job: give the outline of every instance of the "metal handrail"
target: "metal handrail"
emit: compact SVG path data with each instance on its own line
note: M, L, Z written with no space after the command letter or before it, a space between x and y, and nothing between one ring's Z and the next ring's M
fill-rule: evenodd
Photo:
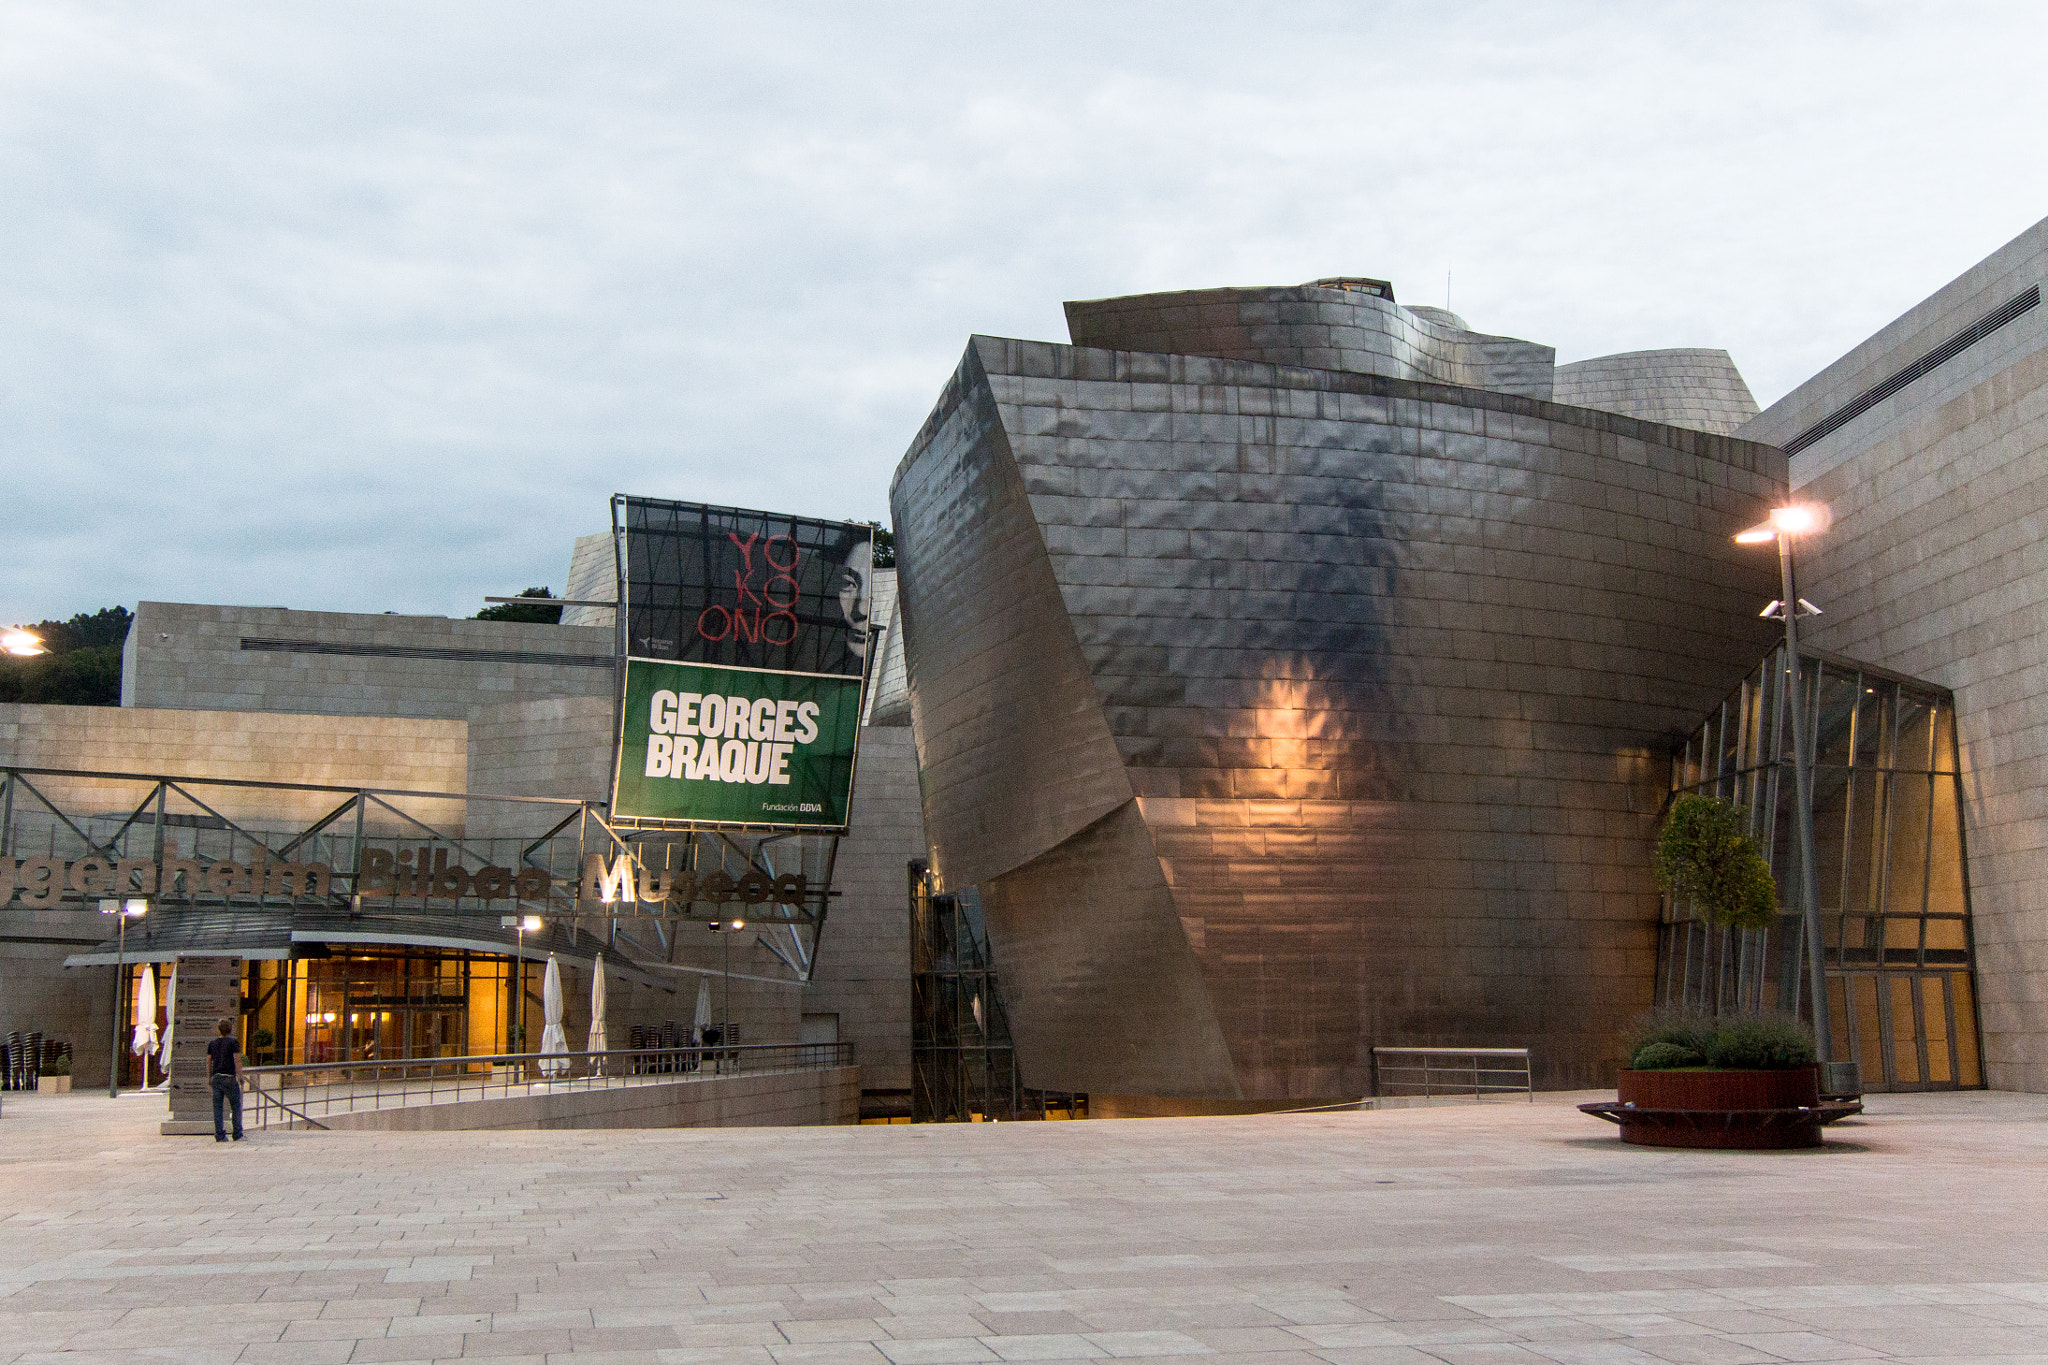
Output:
M1372 1047L1374 1098L1433 1098L1440 1094L1470 1094L1477 1103L1490 1093L1526 1093L1533 1104L1533 1079L1529 1048L1382 1047ZM1518 1061L1520 1066L1485 1066L1480 1063L1496 1059ZM1520 1077L1519 1083L1502 1083L1486 1077ZM1387 1073L1419 1074L1420 1079L1398 1079ZM1419 1058L1419 1062L1386 1062L1381 1058ZM1403 1087L1407 1094L1388 1094L1386 1086ZM1470 1059L1456 1064L1438 1064L1436 1059ZM1413 1092L1419 1085L1420 1096Z
M253 1127L319 1125L315 1115L460 1102L491 1098L693 1082L733 1076L835 1068L854 1064L852 1042L725 1045L553 1053L515 1053L433 1058L407 1058L248 1066L243 1069L246 1096L254 1104L250 1122Z

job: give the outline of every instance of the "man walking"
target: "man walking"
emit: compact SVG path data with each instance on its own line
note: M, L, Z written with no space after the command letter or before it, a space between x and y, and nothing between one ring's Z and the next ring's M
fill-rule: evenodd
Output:
M222 1018L217 1023L218 1037L208 1043L209 1075L216 1142L225 1142L229 1140L223 1117L224 1103L232 1108L233 1141L243 1141L241 1074L242 1065L239 1045L232 1036L234 1025L232 1019Z

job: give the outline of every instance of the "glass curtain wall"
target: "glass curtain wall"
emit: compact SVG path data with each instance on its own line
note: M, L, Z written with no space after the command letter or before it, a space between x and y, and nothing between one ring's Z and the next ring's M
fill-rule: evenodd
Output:
M245 1033L254 1056L273 1063L308 1064L503 1054L511 1049L509 1031L515 1014L510 956L419 949L362 947L334 951L330 956L249 963L245 998ZM538 1028L530 1011L529 1031Z
M1835 1057L1859 1062L1867 1090L1939 1089L1982 1086L1954 706L1947 690L1829 655L1804 651L1798 688L1790 689L1781 646L1707 720L1675 757L1671 794L1701 792L1740 807L1778 882L1781 913L1772 929L1750 932L1711 927L1687 905L1667 896L1660 934L1657 999L1719 1012L1763 1008L1812 1015L1805 987L1788 697L1804 707L1812 749L1815 849Z

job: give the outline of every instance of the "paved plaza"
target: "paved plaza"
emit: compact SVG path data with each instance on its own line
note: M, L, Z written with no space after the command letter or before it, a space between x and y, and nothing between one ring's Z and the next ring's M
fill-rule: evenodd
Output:
M1710 1365L1789 1360L2048 1361L2048 1097L1969 1093L1874 1097L1865 1120L1837 1126L1826 1150L1802 1153L1688 1153L1629 1148L1559 1095L1517 1104L1235 1118L1000 1125L602 1132L257 1134L240 1146L155 1135L159 1100L9 1095L0 1119L0 1365L331 1365L490 1356L508 1365L915 1365L1205 1357L1208 1365L1415 1365L1529 1361Z

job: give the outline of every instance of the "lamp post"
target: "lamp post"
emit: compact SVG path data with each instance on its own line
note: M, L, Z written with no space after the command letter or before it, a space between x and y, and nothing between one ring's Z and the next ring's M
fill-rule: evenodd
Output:
M113 1022L110 1052L109 1097L118 1098L119 1057L122 1044L122 1032L125 997L125 930L128 920L146 914L148 907L147 899L102 900L100 912L117 916L117 960L113 991Z
M1812 809L1811 756L1808 745L1805 710L1800 694L1800 662L1797 619L1802 613L1818 615L1820 611L1797 595L1793 538L1825 529L1829 515L1823 506L1794 505L1773 509L1769 520L1734 537L1739 544L1758 544L1775 540L1781 566L1782 598L1764 608L1763 617L1782 616L1785 628L1785 683L1793 749L1796 803L1795 820L1809 992L1811 996L1817 1058L1822 1065L1824 1091L1838 1089L1827 1082L1832 1056L1824 945L1818 897Z
M524 935L530 931L539 931L545 922L538 915L501 916L501 927L513 927L517 933L517 950L514 963L515 1015L515 1030L519 1046L515 1051L524 1050Z
M714 932L721 932L721 941L723 960L722 976L723 980L722 989L723 1001L720 1034L720 1047L731 1047L730 972L730 934L746 927L745 919L736 919L729 921L714 921L707 927Z

